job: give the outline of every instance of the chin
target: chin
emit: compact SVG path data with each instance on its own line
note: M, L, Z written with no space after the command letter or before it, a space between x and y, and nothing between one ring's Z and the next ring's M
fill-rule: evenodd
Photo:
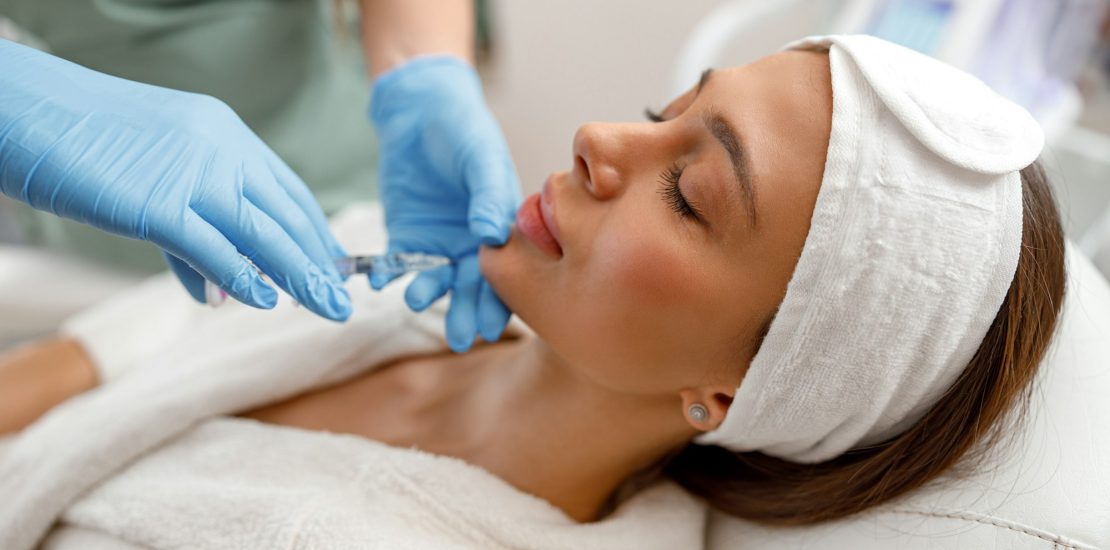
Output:
M520 232L514 227L503 247L483 247L478 250L478 267L497 295L509 310L535 330L538 324L547 324L554 321L552 317L559 305L553 295L557 293L563 279L563 264L555 261L539 250Z
M482 274L502 301L515 313L521 305L518 298L522 286L527 286L527 282L524 278L526 271L513 241L516 236L515 232L508 243L501 247L494 247L482 246L479 251L479 267Z

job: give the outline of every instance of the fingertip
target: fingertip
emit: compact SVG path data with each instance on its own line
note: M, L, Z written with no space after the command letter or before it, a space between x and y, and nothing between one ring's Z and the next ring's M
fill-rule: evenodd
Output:
M484 218L471 220L469 224L471 233L477 237L483 245L492 246L500 246L507 242L511 229L510 225L506 224L497 224Z
M410 285L405 294L405 301L407 306L413 311L418 313L422 312L429 307L434 300L428 298L424 296L419 292L412 292L413 285Z
M458 261L451 292L451 304L446 315L447 338L449 346L457 353L462 353L470 349L478 333L477 324L477 314L478 296L480 288L480 275L478 271L477 254L465 256Z
M428 308L433 303L446 294L450 284L451 273L439 273L432 271L419 274L406 289L405 296L406 303L413 311L420 312Z
M261 309L273 309L277 303L278 295L275 289L262 279L254 268L243 262L239 272L222 289L235 299L249 306Z
M320 316L333 321L342 322L349 318L353 309L350 296L342 284L333 281L325 274L315 269L310 269L305 279L292 282L285 289L298 302Z
M496 295L487 283L483 283L479 296L478 317L479 333L484 340L491 343L499 340L505 329L512 314L505 305Z
M455 353L460 354L468 352L472 346L474 341L473 335L468 338L462 335L453 335L449 333L447 340L449 348Z
M484 341L491 343L498 342L507 324L507 318L506 323L492 324L483 324L478 331Z
M339 322L344 322L351 316L353 308L349 293L341 286L331 284L326 285L327 291L327 318Z
M372 273L368 275L369 283L372 289L376 291L380 291L388 285L394 278L390 276L378 273Z
M275 307L278 299L278 295L275 289L260 278L256 274L252 279L248 289L247 297L249 305L262 309L271 309Z

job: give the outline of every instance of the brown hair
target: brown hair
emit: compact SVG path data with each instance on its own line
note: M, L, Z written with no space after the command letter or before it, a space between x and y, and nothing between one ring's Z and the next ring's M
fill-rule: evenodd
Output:
M956 382L922 419L901 434L879 445L849 451L841 456L819 464L798 464L755 452L736 453L717 446L688 445L663 465L663 472L714 507L731 515L773 525L803 525L851 515L916 489L959 464L961 470L981 465L989 450L1025 415L1032 389L1032 380L1052 338L1065 292L1064 245L1062 231L1052 192L1038 162L1021 171L1023 198L1023 226L1021 251L1016 272L1004 301L976 354Z

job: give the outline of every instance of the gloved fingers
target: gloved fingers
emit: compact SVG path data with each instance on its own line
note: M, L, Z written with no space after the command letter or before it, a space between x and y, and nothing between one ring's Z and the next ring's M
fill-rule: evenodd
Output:
M451 264L439 268L419 273L406 289L405 296L406 303L413 311L421 312L446 294L455 278L455 269Z
M457 263L455 279L451 291L451 301L446 318L447 341L450 348L457 353L463 353L469 350L477 335L477 305L481 279L478 264L478 258L476 254L462 257Z
M382 290L392 282L402 277L404 273L381 273L375 271L366 276L370 281L370 288L377 290ZM403 252L406 250L399 250L392 247L385 252L391 254L395 252Z
M236 213L220 211L200 214L214 216L209 221L224 233L235 246L279 286L306 308L326 318L338 321L347 320L352 310L350 299L340 280L322 271L304 252L282 227L248 200L240 201Z
M380 291L394 281L402 276L404 274L394 274L373 272L368 275L369 285L376 291Z
M506 242L521 201L519 181L511 160L503 147L493 146L487 151L480 151L466 163L463 176L470 195L468 211L468 223L471 233L487 245L500 245Z
M233 244L218 230L193 212L189 210L180 221L180 226L173 227L174 235L154 233L151 240L173 256L182 260L192 269L224 290L228 295L245 304L262 309L270 309L276 305L277 297L275 290L260 277L255 268L246 261ZM203 283L198 294L187 282L186 287L194 298L204 302ZM174 273L181 277L180 273L176 268Z
M205 279L195 270L184 261L169 253L163 250L162 253L164 259L171 270L179 280L193 299L202 304L206 303L205 284Z
M499 339L510 319L511 313L507 307L494 292L488 282L483 279L481 282L478 299L477 320L479 333L486 342L495 342Z
M274 152L263 144L267 159L267 163L275 179L285 190L295 205L299 207L315 228L317 233L327 246L332 257L336 258L346 256L347 252L330 230L327 218L318 201L300 177Z
M402 273L394 274L375 272L371 272L368 276L369 283L374 290L380 291L394 281L404 275ZM391 241L387 249L387 254L391 254L403 252L413 252L415 250L405 245L399 244L395 241Z
M274 220L311 260L326 273L336 279L342 279L335 265L335 258L329 248L333 248L329 243L334 240L321 234L319 229L309 218L305 211L281 188L277 184L273 176L264 168L248 173L244 193L246 198L268 217ZM323 231L330 234L328 228L324 226Z

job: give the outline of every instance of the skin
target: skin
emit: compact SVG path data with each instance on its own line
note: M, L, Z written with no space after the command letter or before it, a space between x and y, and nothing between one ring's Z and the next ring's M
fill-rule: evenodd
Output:
M474 21L474 0L360 0L361 27L365 57L369 74L374 78L416 56L445 54L455 56L473 64Z
M693 89L664 108L662 123L586 124L575 134L571 170L553 174L548 182L564 255L558 259L540 250L515 228L506 246L481 250L481 270L508 306L535 330L536 335L484 346L462 356L446 353L403 360L347 382L241 414L265 422L360 435L389 444L461 458L550 503L578 522L596 520L609 496L623 481L720 424L755 352L760 331L781 302L805 240L823 171L831 122L831 88L826 55L785 51L744 67L716 71L697 95ZM703 124L709 113L719 114L734 128L749 159L758 221L754 226L725 150ZM660 193L660 173L676 162L685 167L679 185L685 196L703 212L702 222L680 216ZM686 414L693 402L707 406L710 417L699 423Z
M831 117L831 95L826 57L815 54L792 52L772 56L750 66L714 72L695 101L693 89L663 110L664 123L586 124L574 137L574 169L550 176L556 222L561 229L564 258L554 262L517 233L505 249L482 251L482 270L508 306L537 331L556 353L600 384L618 391L645 394L665 392L706 379L735 389L751 356L756 335L781 302L803 244L822 175ZM753 228L746 214L747 206L722 146L705 129L703 119L714 111L731 123L750 159L759 225ZM686 167L679 185L687 199L705 213L706 224L679 217L660 196L660 173L675 162Z
M0 436L21 429L56 405L75 395L93 388L97 385L96 371L87 353L77 342L67 338L52 338L19 347L0 355Z

